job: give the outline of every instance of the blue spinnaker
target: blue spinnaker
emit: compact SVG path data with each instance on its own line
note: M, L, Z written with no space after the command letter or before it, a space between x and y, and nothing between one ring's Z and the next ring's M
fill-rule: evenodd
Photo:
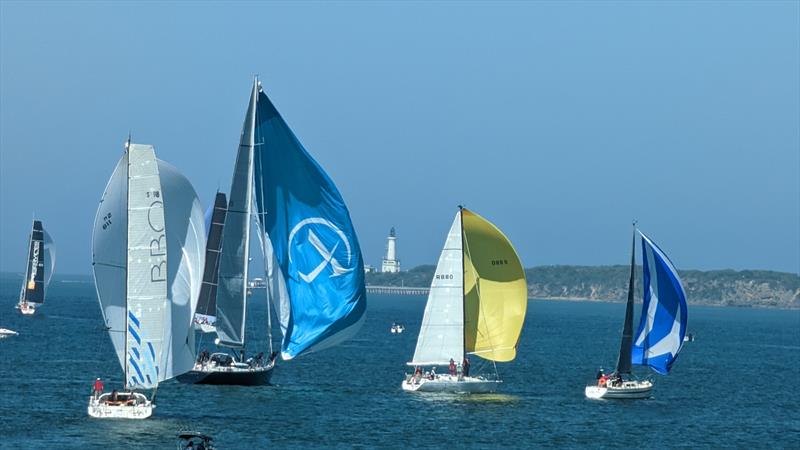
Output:
M289 360L304 352L330 346L351 336L356 332L366 309L366 296L362 255L348 210L336 186L316 161L311 157L264 93L259 92L257 104L254 161L254 190L259 221L267 239L276 266L272 277L283 277L276 284L282 288L271 292L279 313L283 334L282 357Z
M676 270L666 255L645 234L639 233L642 238L643 260L643 280L644 292L641 318L633 345L632 360L633 364L648 366L660 374L667 374L682 347L687 325L687 310L686 295Z

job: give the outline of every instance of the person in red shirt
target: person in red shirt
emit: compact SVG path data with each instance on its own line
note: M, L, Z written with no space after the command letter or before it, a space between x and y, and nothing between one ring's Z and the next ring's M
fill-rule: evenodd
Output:
M99 379L98 377L94 383L93 389L94 387L94 392L95 398L99 397L102 393L104 389L104 386L100 378Z
M456 374L456 365L454 361L455 360L451 358L449 362L449 369L450 375L455 376Z

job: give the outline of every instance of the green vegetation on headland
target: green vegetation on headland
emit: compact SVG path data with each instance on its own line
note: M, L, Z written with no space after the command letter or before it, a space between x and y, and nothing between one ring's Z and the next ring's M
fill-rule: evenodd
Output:
M790 273L756 270L716 270L710 271L680 270L679 274L686 290L688 303L693 304L757 307L800 308L800 276ZM617 265L613 266L540 266L526 269L529 297L536 298L582 300L623 301L627 296L627 288L630 266ZM366 280L367 285L388 286L429 287L436 266L422 265L405 272L395 273L367 273ZM641 300L641 268L638 268L635 293L637 300Z

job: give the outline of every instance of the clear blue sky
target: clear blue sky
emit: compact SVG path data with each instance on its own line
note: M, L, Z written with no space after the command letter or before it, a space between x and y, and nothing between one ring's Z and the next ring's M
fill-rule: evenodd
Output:
M349 206L367 263L378 266L390 226L397 226L403 267L435 262L459 202L495 222L513 240L526 266L549 264L626 264L632 217L669 255L680 269L752 268L800 272L800 7L798 2L488 3L183 3L18 2L0 1L0 271L22 271L31 214L41 217L59 245L59 273L90 273L90 235L98 201L130 129L136 142L154 144L159 157L175 165L192 180L204 205L209 205L218 186L227 191L253 74L261 74L265 89L296 134L337 183Z

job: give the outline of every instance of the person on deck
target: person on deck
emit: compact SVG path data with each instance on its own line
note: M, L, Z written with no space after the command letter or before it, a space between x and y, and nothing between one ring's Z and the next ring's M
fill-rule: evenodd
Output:
M451 358L449 362L449 371L451 376L455 376L456 374L456 366L454 361L455 360Z
M608 378L604 373L598 380L598 386L602 387L606 387L607 386Z
M598 380L604 375L604 371L602 367L600 367L596 375L596 380Z
M99 397L102 393L104 389L104 387L103 383L100 378L96 378L96 381L94 382L93 389L93 393L95 397L96 398L100 398Z
M436 378L435 367L432 367L430 373L430 377L429 375L430 380L434 380Z
M465 355L462 366L463 368L463 374L464 378L469 376L470 364L469 360Z

